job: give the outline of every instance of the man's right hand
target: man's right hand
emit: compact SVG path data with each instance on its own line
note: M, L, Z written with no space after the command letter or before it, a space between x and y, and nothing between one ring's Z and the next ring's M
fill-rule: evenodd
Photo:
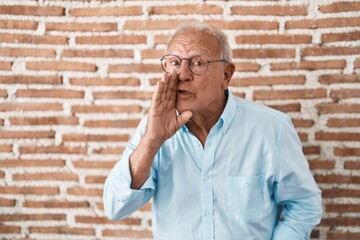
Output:
M156 143L161 145L165 141L174 135L192 116L192 112L188 111L183 112L179 116L176 110L176 103L177 87L178 77L176 71L174 71L169 75L168 73L164 73L163 77L157 84L155 92L154 92L148 118L148 123L146 133L147 137Z
M152 162L161 145L169 138L173 136L179 129L183 125L192 117L192 112L188 111L183 112L181 115L177 115L176 106L177 83L178 79L177 74L175 71L170 75L165 73L162 79L158 82L152 98L152 102L149 113L147 127L146 131L141 139L139 144L132 154L130 156L130 171L132 179L131 188L138 189L142 186L148 177Z

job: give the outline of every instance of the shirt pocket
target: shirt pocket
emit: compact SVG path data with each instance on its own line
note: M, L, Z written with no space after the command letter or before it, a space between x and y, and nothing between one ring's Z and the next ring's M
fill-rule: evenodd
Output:
M264 202L264 193L263 189L264 183L264 175L259 175L257 176L246 177L240 176L235 176L227 177L227 196L228 200L227 202L229 214L231 218L237 222L252 222L257 221L262 219L264 214L263 208Z

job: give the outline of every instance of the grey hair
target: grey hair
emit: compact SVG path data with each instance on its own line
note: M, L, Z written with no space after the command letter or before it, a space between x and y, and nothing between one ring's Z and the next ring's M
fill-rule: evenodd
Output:
M201 22L193 22L189 23L185 23L179 26L174 33L171 38L168 45L169 46L170 44L177 35L189 30L191 30L195 31L209 34L213 36L218 40L220 48L221 58L226 60L227 62L231 62L232 60L232 52L226 36L221 30L211 25Z

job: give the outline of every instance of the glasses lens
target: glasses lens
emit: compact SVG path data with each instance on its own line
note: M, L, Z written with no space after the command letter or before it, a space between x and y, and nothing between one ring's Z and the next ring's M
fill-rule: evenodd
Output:
M207 69L208 65L208 61L203 58L199 57L194 57L196 58L192 58L190 64L190 70L195 74L196 74L200 75L205 73Z
M177 71L180 67L181 63L181 59L178 57L174 55L165 55L162 59L161 61L162 67L165 72L170 73L174 70Z

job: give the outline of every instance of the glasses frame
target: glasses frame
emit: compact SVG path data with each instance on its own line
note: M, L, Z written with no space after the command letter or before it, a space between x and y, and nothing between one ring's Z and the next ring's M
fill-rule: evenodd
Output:
M206 68L204 72L199 74L200 73L194 73L191 68L191 60L194 58L180 58L179 56L172 54L166 54L160 59L161 63L161 66L163 70L167 73L171 74L171 72L166 71L163 65L163 61L166 57L171 56L177 57L180 60L180 64L177 70L175 71L178 71L181 67L183 60L187 60L188 61L188 65L190 72L194 74L199 76L205 74L207 71L210 63L215 62L222 62L220 63L228 62L225 59L213 60L212 61L206 60Z

